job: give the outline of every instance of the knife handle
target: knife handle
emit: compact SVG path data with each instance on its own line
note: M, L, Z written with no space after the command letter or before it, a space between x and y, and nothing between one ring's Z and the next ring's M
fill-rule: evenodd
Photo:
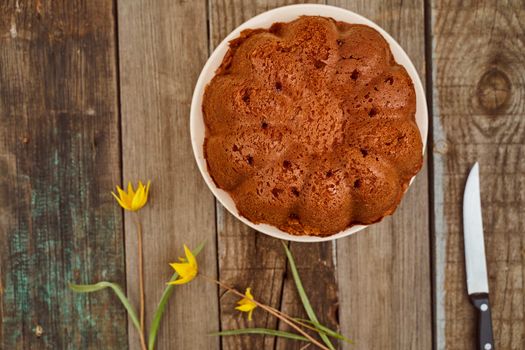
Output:
M483 293L476 294L470 295L471 301L476 308L479 312L478 322L478 326L479 350L494 350L495 348L494 340L493 336L492 323L491 310L488 295L489 294Z

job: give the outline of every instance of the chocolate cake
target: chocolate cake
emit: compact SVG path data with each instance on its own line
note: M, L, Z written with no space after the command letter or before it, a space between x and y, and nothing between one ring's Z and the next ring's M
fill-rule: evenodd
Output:
M255 223L267 223L291 234L324 236L336 233L356 224L372 224L393 212L399 203L411 179L422 167L422 141L415 120L415 92L411 79L403 67L395 62L388 44L377 31L367 26L338 22L330 18L305 16L288 23L275 23L268 29L244 30L238 38L230 42L230 47L214 77L206 88L202 105L206 130L204 150L209 172L216 185L231 195L240 214Z

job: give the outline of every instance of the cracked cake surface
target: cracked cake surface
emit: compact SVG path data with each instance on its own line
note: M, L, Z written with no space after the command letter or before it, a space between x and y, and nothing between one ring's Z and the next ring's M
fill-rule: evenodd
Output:
M230 194L240 214L255 223L267 223L291 234L326 236L339 232L353 225L374 223L391 214L398 205L411 179L422 167L422 140L415 120L416 100L413 84L405 68L395 62L388 44L376 30L364 25L350 24L323 17L304 16L287 23L275 23L268 29L252 29L243 31L239 37L230 42L230 47L214 77L205 89L202 107L206 129L204 151L209 173L217 186Z

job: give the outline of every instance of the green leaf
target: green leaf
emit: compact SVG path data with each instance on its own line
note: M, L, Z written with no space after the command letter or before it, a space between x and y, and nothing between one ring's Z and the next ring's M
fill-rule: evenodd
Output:
M79 285L71 283L68 284L69 288L74 291L80 293L89 293L99 291L108 287L112 289L120 300L123 305L127 311L134 325L140 334L141 330L140 323L133 307L121 288L117 284L105 281L102 281L95 284L83 285Z
M164 290L156 310L151 324L148 339L148 350L153 350L155 345L156 338L162 317L169 299L173 292L175 285L167 285ZM196 256L201 252L206 242L205 240L191 252ZM178 278L178 274L174 273L169 281L172 282Z
M302 341L309 342L309 340L303 336L288 332L270 329L262 328L246 328L242 329L230 330L212 333L209 335L216 336L226 336L241 335L252 334L267 335L285 338L289 339Z
M319 324L317 317L310 303L307 295L302 284L299 274L296 267L294 259L291 252L283 241L283 246L285 250L290 266L295 284L297 289L304 308L310 320ZM336 350L327 335L322 332L319 332L319 335L328 348L332 350Z
M313 321L299 318L294 318L294 320L300 323L306 323L311 325L318 329L320 331L328 335L337 339L342 340L348 343L352 344L354 342L353 341L345 337L341 334L323 325Z

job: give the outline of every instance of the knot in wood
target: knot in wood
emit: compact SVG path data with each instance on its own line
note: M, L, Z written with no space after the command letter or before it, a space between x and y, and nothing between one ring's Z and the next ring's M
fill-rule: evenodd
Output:
M506 107L508 101L509 101L511 93L511 82L507 75L502 71L496 68L492 68L483 74L478 83L477 90L477 94L480 105L487 113L492 114L499 112Z
M39 338L43 335L44 331L42 326L40 325L36 325L35 329L34 330L35 335L38 339Z

